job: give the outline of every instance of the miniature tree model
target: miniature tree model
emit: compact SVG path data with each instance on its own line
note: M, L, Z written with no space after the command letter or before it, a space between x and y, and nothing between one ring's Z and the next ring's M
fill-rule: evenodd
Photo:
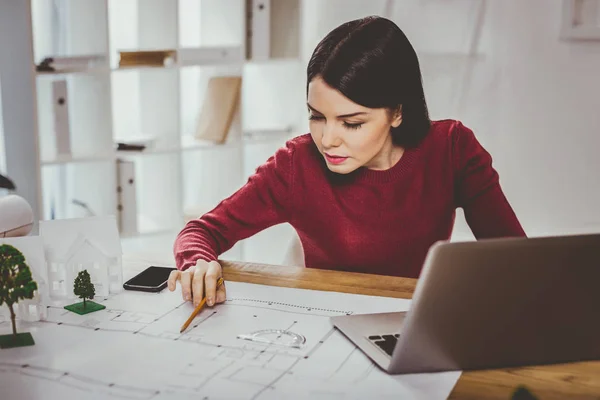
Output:
M66 309L81 315L105 309L105 306L91 301L86 301L86 299L93 299L95 295L95 289L93 285L89 274L86 269L79 272L74 281L74 294L83 299L83 302L73 304L63 307Z
M77 276L74 283L74 294L83 299L83 308L86 309L86 299L92 300L95 295L95 290L93 285L89 274L86 270L82 270Z
M34 340L30 333L25 333L17 334L14 309L13 305L23 299L32 299L37 289L37 284L32 278L31 272L23 254L17 249L9 244L0 245L0 306L6 303L10 311L13 335L6 335L0 336L0 348L16 347L34 345Z

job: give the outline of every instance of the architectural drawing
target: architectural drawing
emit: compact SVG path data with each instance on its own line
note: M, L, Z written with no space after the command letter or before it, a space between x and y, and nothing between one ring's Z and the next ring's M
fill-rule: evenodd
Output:
M40 221L40 234L43 239L48 272L49 286L49 294L52 299L74 299L73 284L75 278L79 272L85 269L90 275L95 288L96 296L104 297L122 291L122 252L117 224L114 217L90 217L73 219L45 221Z
M227 398L260 399L299 398L367 398L377 393L377 398L446 399L461 373L449 373L391 376L381 371L360 351L331 326L329 317L342 314L407 310L410 302L406 300L282 288L232 282L228 282L228 299L225 303L204 309L182 335L178 330L194 307L188 302L182 302L180 293L167 291L160 293L124 292L99 301L108 308L89 315L79 316L58 307L49 306L46 321L37 322L36 348L9 354L0 352L0 386L8 388L7 398L29 398L26 393L45 393L50 397L128 399L206 399ZM298 346L247 340L237 336L273 329L279 329L301 335L305 340ZM0 322L0 334L10 327L4 322Z

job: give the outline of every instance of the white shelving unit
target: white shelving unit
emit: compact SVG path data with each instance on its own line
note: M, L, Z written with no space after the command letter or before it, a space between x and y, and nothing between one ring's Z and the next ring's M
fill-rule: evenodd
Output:
M583 40L596 41L600 40L600 0L563 0L563 5L561 26L560 37L564 40Z
M171 238L184 226L186 213L197 215L210 209L241 186L250 174L290 137L297 135L304 126L304 96L303 67L298 58L270 43L284 59L269 57L254 61L246 58L248 17L255 3L240 0L32 0L32 13L34 62L39 63L47 57L98 56L100 61L91 66L67 71L38 72L36 76L39 144L41 176L43 219L117 214L117 159L126 159L135 161L135 183L138 227L133 237L164 234ZM239 108L225 144L215 144L196 140L194 136L208 80L213 76L237 75L242 77L242 89ZM206 58L160 67L119 67L119 51L158 50L205 50ZM69 117L71 153L66 155L56 153L52 83L66 80ZM116 142L140 139L152 139L152 147L140 152L116 151ZM299 1L286 1L285 15L298 15ZM227 254L232 258L245 260L241 243Z

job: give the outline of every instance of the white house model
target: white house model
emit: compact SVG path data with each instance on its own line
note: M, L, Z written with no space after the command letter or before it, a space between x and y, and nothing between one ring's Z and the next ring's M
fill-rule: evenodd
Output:
M46 221L40 221L40 234L43 238L47 267L49 296L53 299L71 299L76 297L73 292L75 279L80 271L87 270L95 289L95 296L107 296L122 290L122 252L116 219L112 217L93 217L89 218L81 218Z
M28 299L20 300L17 305L16 315L20 319L26 321L33 322L43 320L45 320L47 316L47 307L43 305L42 298L38 289L35 293L33 299Z

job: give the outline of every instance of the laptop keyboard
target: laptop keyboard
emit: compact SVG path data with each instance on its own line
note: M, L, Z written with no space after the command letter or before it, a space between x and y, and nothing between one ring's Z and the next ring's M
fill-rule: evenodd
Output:
M398 334L385 334L383 335L376 335L368 336L368 339L381 349L387 354L391 357L395 346L397 342L400 335Z

